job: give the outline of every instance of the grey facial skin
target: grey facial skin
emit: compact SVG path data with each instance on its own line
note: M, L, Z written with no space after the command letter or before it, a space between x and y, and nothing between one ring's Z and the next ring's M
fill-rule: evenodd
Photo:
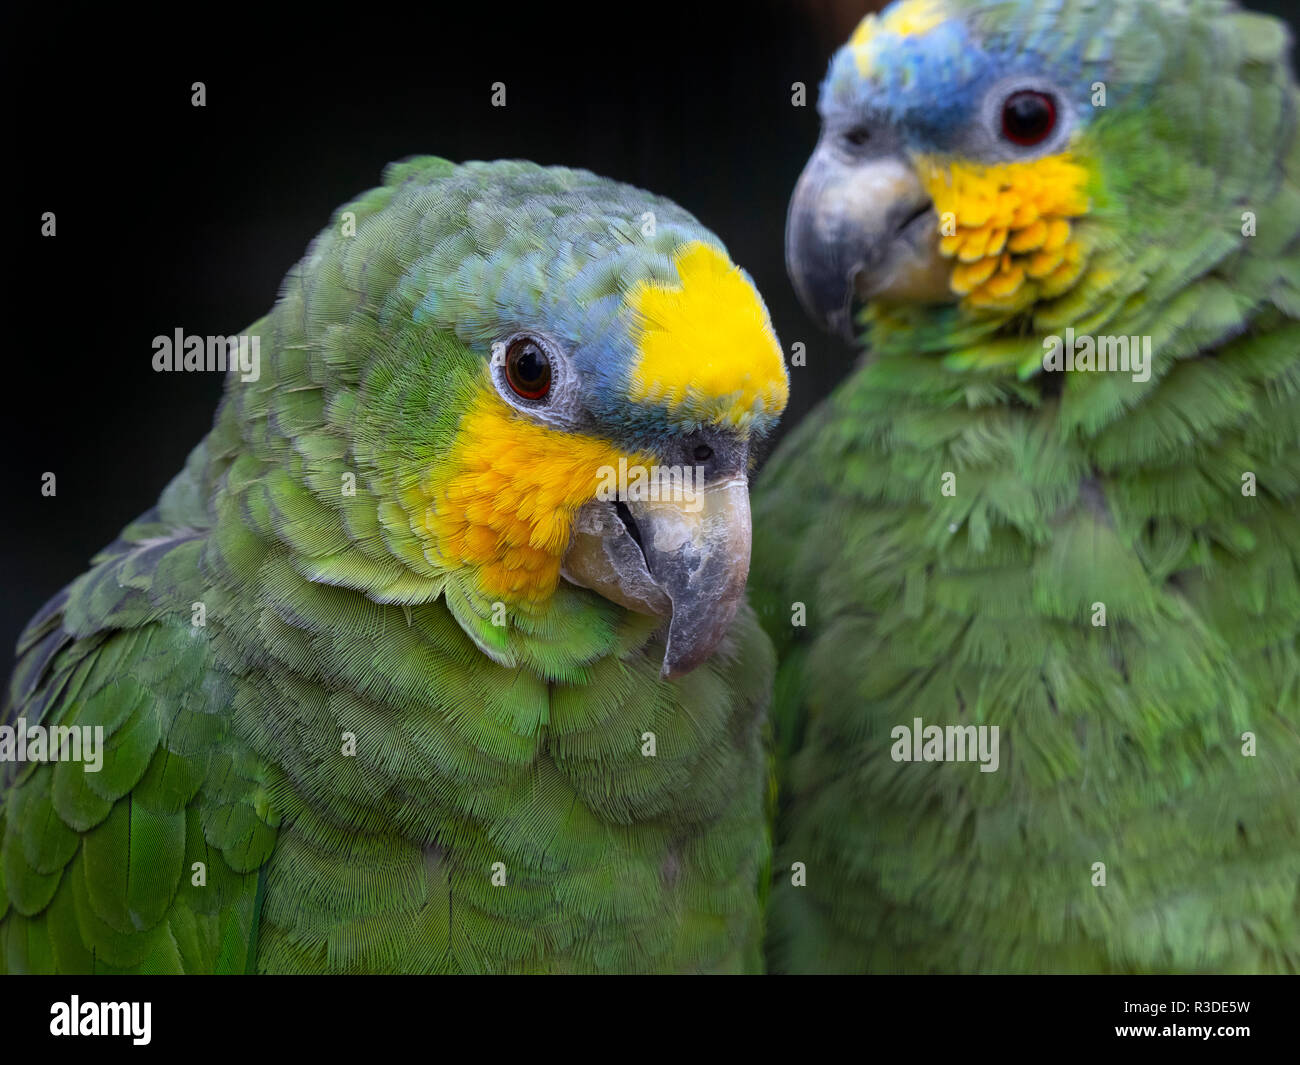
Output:
M668 619L668 641L661 675L676 680L705 661L725 636L743 598L751 551L751 532L747 477L748 447L744 439L729 431L705 428L675 438L662 458L662 466L692 473L691 485L678 484L685 492L669 498L595 499L579 509L560 571L564 579L634 611ZM583 403L582 383L562 344L552 337L533 331L510 333L493 344L490 365L498 395L530 419L566 429L590 429L592 420ZM525 335L545 352L554 378L544 404L515 396L505 379L505 364L510 343Z
M939 220L911 164L900 129L869 109L832 108L825 117L822 134L796 186L787 216L786 255L788 272L805 310L824 327L852 341L852 301L910 304L952 303L956 298L948 284L952 263L939 254ZM1018 72L998 80L986 91L975 117L945 149L965 159L992 164L1033 159L1063 151L1081 120L1071 93L1047 78ZM1028 90L1051 96L1056 106L1056 124L1048 138L1030 148L1013 143L1002 134L1001 111L1009 95Z

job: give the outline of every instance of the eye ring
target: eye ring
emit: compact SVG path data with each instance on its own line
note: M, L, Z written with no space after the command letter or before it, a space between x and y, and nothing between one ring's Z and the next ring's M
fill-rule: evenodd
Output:
M509 343L504 356L504 376L507 384L516 395L525 400L536 401L543 399L549 394L554 376L551 358L544 345L533 336L523 335L515 338Z
M1023 89L1010 94L1003 102L1001 116L1002 135L1008 140L1022 147L1031 147L1044 142L1057 126L1058 110L1054 98L1047 93L1029 89Z

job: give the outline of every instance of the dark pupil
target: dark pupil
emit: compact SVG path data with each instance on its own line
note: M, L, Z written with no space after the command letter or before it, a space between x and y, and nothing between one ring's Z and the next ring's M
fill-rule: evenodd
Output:
M1020 92L1013 95L1005 102L1003 116L1004 130L1012 139L1021 143L1034 143L1043 139L1050 131L1053 120L1053 105L1044 95L1034 92Z
M540 352L535 347L529 346L518 355L515 361L515 372L516 380L526 388L534 388L542 384L548 370L548 364Z

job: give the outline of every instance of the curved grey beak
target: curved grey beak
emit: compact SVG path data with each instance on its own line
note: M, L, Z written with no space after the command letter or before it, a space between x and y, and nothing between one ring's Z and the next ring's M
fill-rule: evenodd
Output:
M562 571L565 578L638 612L670 617L662 677L675 680L704 662L725 636L743 598L750 558L751 528L747 480L743 473L733 473L693 490L692 498L619 502L592 501L580 509Z
M786 230L786 261L790 279L805 310L823 327L853 341L852 304L855 295L864 299L885 298L912 301L943 301L952 298L947 283L950 264L939 255L937 226L929 198L903 154L892 151L854 156L837 146L826 132L806 164L790 201Z

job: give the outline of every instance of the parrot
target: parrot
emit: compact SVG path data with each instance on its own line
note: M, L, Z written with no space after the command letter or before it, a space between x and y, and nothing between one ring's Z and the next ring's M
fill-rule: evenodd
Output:
M778 671L771 715L781 784L767 935L773 972L994 973L1294 973L1300 970L1300 104L1284 25L1224 0L902 0L864 18L831 60L817 100L821 131L789 201L784 248L793 288L812 319L856 344L860 360L778 446L755 482L752 601L777 646Z
M382 184L341 207L285 279L272 310L243 336L259 339L260 368L230 365L212 427L157 501L36 614L22 635L7 698L0 836L0 971L51 973L517 973L754 971L761 969L772 799L765 726L776 655L744 595L750 554L750 447L775 427L789 392L784 358L761 295L718 238L673 202L583 170L512 161L454 163L428 155L389 165Z

